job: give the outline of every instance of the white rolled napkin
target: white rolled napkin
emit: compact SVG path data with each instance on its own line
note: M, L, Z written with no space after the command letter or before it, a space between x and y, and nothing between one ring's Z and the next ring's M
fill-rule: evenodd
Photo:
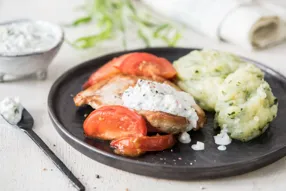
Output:
M261 49L281 42L286 39L286 8L270 3L261 2L252 0L140 0L144 3L158 13L171 19L185 24L195 30L217 40L224 40L239 45L248 49Z

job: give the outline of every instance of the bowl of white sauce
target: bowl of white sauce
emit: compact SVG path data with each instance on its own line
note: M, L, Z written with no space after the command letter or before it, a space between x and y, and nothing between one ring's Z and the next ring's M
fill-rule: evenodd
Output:
M64 40L64 33L60 26L49 22L44 21L24 20L17 20L4 23L0 23L0 82L4 81L6 76L21 77L31 75L35 75L37 79L42 80L46 79L47 75L47 69L49 65L52 61L55 56L58 52Z

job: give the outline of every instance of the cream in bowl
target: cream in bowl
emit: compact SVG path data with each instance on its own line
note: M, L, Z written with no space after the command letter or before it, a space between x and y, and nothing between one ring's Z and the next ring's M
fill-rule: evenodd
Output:
M57 53L63 42L64 36L62 29L58 26L54 24L44 21L22 20L14 21L0 24L0 81L4 81L5 75L9 75L17 77L30 75L35 74L38 79L45 79L47 74L47 70L48 66L51 62Z

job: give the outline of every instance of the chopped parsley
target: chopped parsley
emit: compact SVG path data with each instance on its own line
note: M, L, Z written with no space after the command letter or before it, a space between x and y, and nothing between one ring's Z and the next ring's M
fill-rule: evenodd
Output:
M242 92L245 94L245 98L246 100L250 97L251 93L249 91L245 90Z
M215 72L219 72L221 71L217 68L216 67Z
M234 112L228 113L228 116L232 119L234 119L236 114L236 112L232 111Z
M256 76L258 77L256 78L262 79L264 77L262 76L264 75L260 74Z

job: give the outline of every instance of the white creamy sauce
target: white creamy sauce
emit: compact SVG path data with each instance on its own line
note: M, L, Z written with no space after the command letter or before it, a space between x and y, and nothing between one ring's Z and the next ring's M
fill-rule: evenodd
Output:
M202 150L206 149L205 148L205 146L203 142L197 141L197 143L191 146L192 149L197 151Z
M182 143L187 144L191 142L191 140L190 135L186 132L184 132L180 134L178 138L178 140Z
M191 129L196 127L198 119L198 115L193 107L196 103L191 95L182 91L178 91L174 88L169 85L151 81L145 80L138 80L136 86L130 87L124 92L122 97L123 105L129 108L137 110L157 111L164 112L175 115L187 118L190 123L186 131L190 131Z
M221 131L220 133L215 136L214 137L215 143L220 146L218 146L218 150L219 150L223 151L227 149L226 148L225 146L230 144L232 141L232 140L229 136L227 132L227 130L226 126L224 126Z
M0 53L4 55L20 55L29 53L45 51L50 49L56 46L56 45L60 40L61 36L61 32L59 28L50 24L44 22L38 21L34 22L25 21L21 22L17 22L10 24L0 26Z
M217 149L221 151L225 151L226 150L226 146L222 145L218 146Z
M21 120L22 116L23 107L20 102L19 98L8 98L10 97L6 98L0 102L0 114L4 117L6 121L13 125L15 125Z

